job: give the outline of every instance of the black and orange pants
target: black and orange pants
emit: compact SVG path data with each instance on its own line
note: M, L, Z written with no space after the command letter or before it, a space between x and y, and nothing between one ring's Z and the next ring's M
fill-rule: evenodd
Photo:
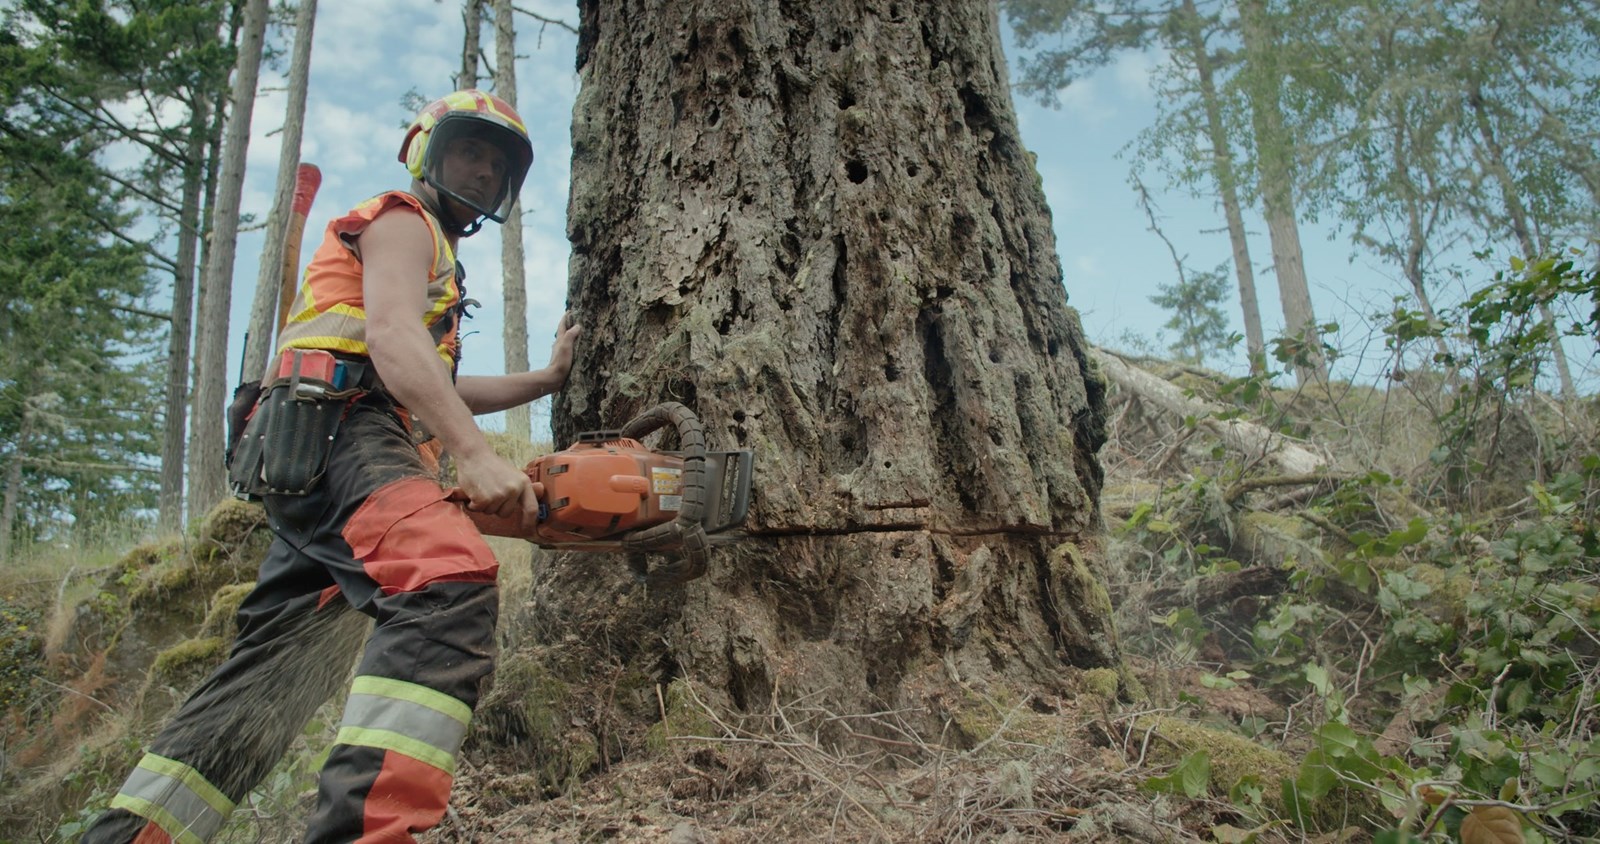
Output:
M359 662L334 746L321 772L316 810L309 821L306 842L405 841L436 824L446 811L455 762L484 678L490 672L497 611L496 561L460 505L449 502L393 405L376 393L352 403L337 433L322 482L307 496L267 496L266 509L275 537L254 587L239 609L239 635L227 661L206 680L158 735L103 815L81 840L87 842L206 842L222 829L231 811L268 773L309 719L349 678L349 648L333 639L359 627L338 623L353 608L376 621Z

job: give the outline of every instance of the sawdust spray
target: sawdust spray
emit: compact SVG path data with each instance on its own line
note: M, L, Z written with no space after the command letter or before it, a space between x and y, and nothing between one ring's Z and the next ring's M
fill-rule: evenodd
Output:
M215 785L230 796L241 797L266 776L319 707L350 681L351 673L371 630L372 619L340 601L295 619L255 663L244 667L244 676L234 680L225 699L204 689L185 708L196 707L171 737L179 746L200 748L193 758L199 770L218 772Z

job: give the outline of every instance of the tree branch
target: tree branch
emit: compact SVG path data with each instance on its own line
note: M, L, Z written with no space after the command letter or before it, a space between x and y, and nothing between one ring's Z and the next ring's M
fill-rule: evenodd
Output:
M107 303L107 307L114 311L118 311L148 318L153 320L170 322L171 318L170 314L146 310L132 306L127 306Z
M147 138L138 130L124 125L101 109L89 109L60 93L49 89L44 89L51 97L74 111L104 127L112 129L125 139L142 146L154 155L175 165L183 164L181 157Z
M1341 475L1322 473L1251 478L1243 479L1231 486L1224 495L1224 500L1231 505L1247 493L1256 490L1284 486L1296 486L1315 485L1323 482L1342 479Z
M101 172L107 178L160 208L175 215L181 213L181 209L177 206L173 205L166 199L153 194L112 172L102 168Z
M158 468L119 464L107 464L60 460L44 457L31 457L23 456L16 458L22 463L48 469L86 471L130 472L154 474L159 473Z
M519 12L535 19L548 26L555 26L563 29L574 35L579 35L577 28L561 20L544 16L518 6L512 5L514 11Z

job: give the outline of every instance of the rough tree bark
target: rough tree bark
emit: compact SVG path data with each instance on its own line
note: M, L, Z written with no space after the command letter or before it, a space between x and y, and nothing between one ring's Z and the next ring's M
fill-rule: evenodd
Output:
M511 206L509 218L501 228L501 244L502 282L504 290L503 327L504 364L506 373L526 372L529 368L526 275L521 222L522 206L518 197ZM496 94L514 107L517 103L515 63L515 30L511 0L493 0L496 47L494 85ZM529 406L522 405L506 410L506 433L520 440L529 440L531 436L531 420Z
M626 583L621 563L580 556L539 571L531 611L555 640L570 637L610 651L599 658L657 665L663 680L685 675L746 712L801 698L841 713L903 707L936 733L944 693L991 683L1061 690L1068 668L1118 664L1107 594L1094 573L1102 476L1095 454L1104 440L1103 383L1091 370L1077 313L1068 305L1041 183L1017 132L993 5L984 1L835 0L823 3L734 0L680 4L583 0L578 55L582 89L574 108L569 301L585 325L576 369L554 406L557 440L624 421L658 400L681 400L700 412L713 445L754 449L758 470L747 541L714 554L708 576L672 594L649 594Z
M191 437L189 448L189 507L191 513L205 513L225 496L223 411L228 374L227 343L233 269L244 168L268 9L267 0L248 0L245 7L216 203L211 207L211 236L202 283L198 315Z
M242 370L248 379L266 371L273 350L284 277L288 270L284 265L293 211L292 207L300 158L317 0L301 0L295 19L295 37L288 80L288 92L273 205L269 215L249 321Z

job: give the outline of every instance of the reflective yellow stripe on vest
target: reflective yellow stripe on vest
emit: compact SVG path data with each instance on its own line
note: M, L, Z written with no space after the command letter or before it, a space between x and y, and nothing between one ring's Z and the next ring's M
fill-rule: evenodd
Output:
M177 761L147 752L112 801L110 807L123 809L153 822L179 844L202 844L220 831L235 804L195 770Z
M453 775L456 755L465 737L471 717L471 709L465 704L444 694L420 685L374 676L360 676L354 680L336 742L347 745L371 747L401 753Z

